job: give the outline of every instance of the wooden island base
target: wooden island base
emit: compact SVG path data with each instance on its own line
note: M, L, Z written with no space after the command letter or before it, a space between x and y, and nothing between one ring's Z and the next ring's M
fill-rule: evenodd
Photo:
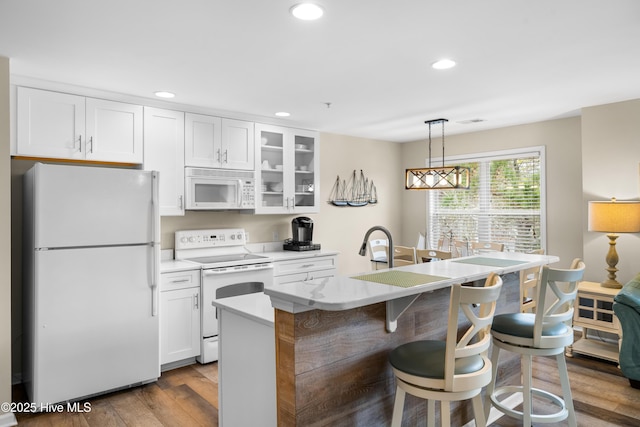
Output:
M444 339L446 335L450 287L422 294L399 319L397 331L389 334L385 328L385 302L343 311L328 311L316 310L293 314L278 309L275 313L277 402L278 426L385 426L391 423L395 390L394 377L388 361L388 353L400 344L421 339ZM512 273L502 277L505 281L498 305L497 313L517 312L519 308L518 275ZM407 394L403 425L423 425L426 421L426 402ZM474 417L470 402L452 403L451 418L452 425L462 426ZM515 376L519 376L518 357L504 353L500 358L499 383L504 382L505 370Z

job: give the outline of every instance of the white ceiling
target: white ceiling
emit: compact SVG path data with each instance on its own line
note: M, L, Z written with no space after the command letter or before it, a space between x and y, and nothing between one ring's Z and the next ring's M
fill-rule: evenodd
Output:
M425 119L447 118L446 134L467 132L577 115L582 107L640 98L640 0L316 0L326 10L322 20L311 22L298 21L287 12L296 0L0 0L0 55L11 58L11 74L151 98L158 89L176 92L175 103L273 118L275 111L290 111L289 124L335 133L402 142L426 138ZM443 57L454 59L459 66L445 71L432 70L431 63ZM482 123L460 124L456 122L474 119L485 119Z

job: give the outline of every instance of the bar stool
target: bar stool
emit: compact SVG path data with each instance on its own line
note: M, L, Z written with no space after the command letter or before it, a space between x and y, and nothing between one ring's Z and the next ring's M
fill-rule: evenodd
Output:
M391 352L389 358L396 380L396 391L392 422L393 427L401 426L406 393L428 400L427 426L435 426L435 399L441 402L441 425L450 425L450 401L471 399L476 420L476 426L486 426L480 390L491 381L491 364L486 354L490 344L489 331L502 285L502 279L493 272L487 279L484 287L472 287L455 284L451 289L447 334L446 341L425 340L412 342L399 346ZM458 341L458 316L464 314L464 319L472 324ZM479 308L474 308L474 304L480 304Z
M452 254L451 252L429 249L416 249L416 257L417 263L429 262L433 260L443 260L452 258Z
M388 241L385 239L375 239L368 242L372 270L376 270L386 268L388 267L387 259L387 255Z
M495 251L504 252L504 244L495 242L470 242L470 250L471 254L480 254L488 252Z
M519 275L520 283L520 311L523 313L527 312L534 313L536 305L536 297L542 266L521 270ZM527 253L543 255L544 253L544 249L536 249Z
M515 313L496 315L491 330L493 347L491 352L492 382L488 384L484 410L488 417L491 404L506 415L523 421L523 425L530 426L532 422L539 423L553 423L568 419L569 426L576 426L576 421L564 352L565 347L573 343L573 331L572 324L574 305L579 282L583 276L585 265L580 259L574 259L570 269L557 269L544 266L542 270L535 313ZM547 391L532 387L532 356L556 356L563 396L561 398ZM508 385L495 388L499 356L501 348L521 355L522 385ZM559 408L557 412L550 414L532 414L532 399L533 395L541 397ZM523 410L518 411L507 406L500 397L515 393L522 394Z
M394 267L416 264L416 259L415 248L406 246L394 245L393 250L393 263Z

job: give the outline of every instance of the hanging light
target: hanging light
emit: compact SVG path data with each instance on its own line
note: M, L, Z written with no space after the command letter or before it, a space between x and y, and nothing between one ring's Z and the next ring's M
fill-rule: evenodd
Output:
M468 189L470 185L470 169L458 166L444 166L445 151L444 124L448 119L440 119L428 120L424 122L429 125L429 137L428 141L429 145L429 160L427 168L416 168L406 169L405 178L405 189L418 190L430 190L434 189L438 190L451 189ZM432 167L431 154L431 127L436 124L441 124L442 128L442 167Z

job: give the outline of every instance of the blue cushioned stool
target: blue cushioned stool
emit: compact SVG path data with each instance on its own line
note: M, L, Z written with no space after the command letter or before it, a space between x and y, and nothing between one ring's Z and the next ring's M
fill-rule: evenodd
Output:
M579 282L583 276L585 265L581 260L575 259L570 269L555 269L547 266L543 267L537 292L536 313L517 313L503 314L495 316L491 330L493 348L491 353L492 373L492 381L487 388L487 397L484 408L487 415L491 404L506 415L523 420L523 425L530 426L532 422L539 423L552 423L567 419L570 426L577 426L564 353L565 347L573 343L573 330L572 325L574 306ZM547 391L532 387L532 356L555 356L558 364L559 376L563 393L563 399ZM522 385L509 385L495 388L500 349L521 354ZM532 414L532 395L545 399L558 408L557 412L549 414ZM518 411L510 407L501 397L514 393L521 394L523 410Z
M476 426L485 426L485 420L480 392L491 380L491 364L486 354L490 344L489 331L502 285L502 278L492 273L487 279L484 287L471 287L458 284L452 286L451 293L446 341L434 341L428 340L412 342L399 346L390 353L389 360L396 378L396 391L392 425L397 427L401 425L406 393L428 400L427 426L435 426L435 400L441 401L441 425L450 425L450 401L471 399L476 420ZM458 340L458 317L463 313L471 325L462 337Z

